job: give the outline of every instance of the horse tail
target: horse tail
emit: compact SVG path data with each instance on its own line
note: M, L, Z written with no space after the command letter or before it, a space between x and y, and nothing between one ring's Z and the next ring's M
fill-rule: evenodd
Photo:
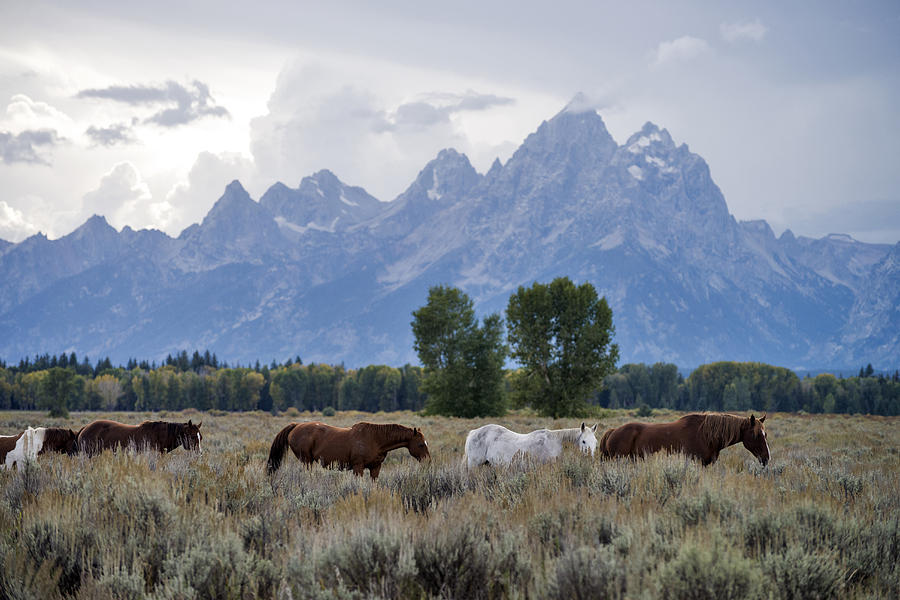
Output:
M291 432L298 423L291 423L282 429L276 436L272 444L267 464L267 471L270 476L279 468L282 462L284 454L289 444L288 438Z

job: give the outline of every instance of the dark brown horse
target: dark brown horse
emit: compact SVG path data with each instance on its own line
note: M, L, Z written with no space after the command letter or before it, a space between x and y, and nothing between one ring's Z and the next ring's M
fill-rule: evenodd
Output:
M33 428L29 427L26 431L12 436L0 436L0 466L8 468L27 459L34 460L37 456L47 452L57 452L69 454L73 454L77 447L77 439L78 433L70 429L60 428Z
M769 449L763 423L766 417L757 419L752 415L748 418L727 414L702 413L686 415L674 422L653 424L629 423L605 432L598 445L603 455L607 457L642 457L659 451L680 452L700 460L704 466L716 461L722 449L740 442L765 466L769 460Z
M168 452L182 445L187 450L196 450L202 453L201 446L202 435L199 431L202 423L194 424L190 420L186 423L176 423L160 421L146 421L136 425L128 425L108 420L99 420L91 423L82 429L78 437L78 448L89 454L95 454L105 449L114 449L119 446L126 447L132 444L138 449L151 448L161 452Z
M334 466L343 469L351 469L360 477L368 467L372 480L376 479L387 453L392 450L405 447L413 457L420 461L431 456L423 433L418 429L395 424L375 424L364 422L358 423L349 428L335 427L320 422L290 423L278 433L273 442L267 465L268 474L273 474L281 465L285 451L289 447L304 464L310 465L317 460L325 467Z

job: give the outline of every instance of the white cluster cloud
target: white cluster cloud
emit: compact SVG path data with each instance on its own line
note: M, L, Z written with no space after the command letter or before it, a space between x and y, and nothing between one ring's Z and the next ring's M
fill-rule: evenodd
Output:
M728 42L736 42L744 40L759 42L766 36L768 29L758 18L752 21L735 23L722 23L720 26L720 32L724 40Z
M0 239L8 241L19 241L24 237L37 233L38 228L26 218L23 212L11 206L4 201L0 200Z
M657 48L654 64L658 66L673 62L689 60L696 58L711 51L710 45L703 39L688 35L686 35L673 40L661 42Z
M163 228L172 218L173 208L167 201L154 201L148 185L142 178L136 167L128 161L117 164L102 177L98 188L87 193L83 198L82 214L88 216L95 214L105 216L111 225L118 229L128 225L134 228Z

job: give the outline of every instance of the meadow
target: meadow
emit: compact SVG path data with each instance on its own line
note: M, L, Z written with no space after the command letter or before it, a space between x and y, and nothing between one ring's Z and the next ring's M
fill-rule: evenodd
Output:
M658 455L642 461L605 461L568 450L553 464L467 470L463 463L465 433L489 421L520 431L579 426L577 419L555 421L520 412L498 419L462 419L422 416L416 413L269 414L186 411L179 413L72 413L68 421L30 412L0 412L0 434L10 434L30 425L79 427L102 416L133 424L145 419L203 421L203 455L178 449L166 455L131 450L94 457L45 455L20 471L0 472L0 597L5 598L590 598L895 598L900 596L900 419L894 417L770 414L766 422L772 459L764 468L739 444L723 451L718 462L706 468L679 455ZM376 482L341 471L303 467L290 455L272 480L264 473L269 447L276 433L289 422L316 419L343 426L362 420L422 427L431 448L432 461L420 465L403 449L390 453ZM605 412L599 430L637 419L625 410ZM644 421L671 421L681 413L658 411Z

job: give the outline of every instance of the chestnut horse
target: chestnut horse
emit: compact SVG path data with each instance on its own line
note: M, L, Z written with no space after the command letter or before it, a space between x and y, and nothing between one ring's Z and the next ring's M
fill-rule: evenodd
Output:
M128 425L108 420L97 420L84 427L78 435L78 448L89 454L96 454L105 449L114 449L119 446L126 447L132 444L138 449L151 448L161 452L168 452L182 446L187 450L196 450L202 454L200 443L203 437L199 430L203 423L193 424L191 420L186 423L176 423L160 421L145 421L137 425Z
M600 439L599 446L604 457L642 457L658 451L679 452L700 460L704 466L717 461L721 449L741 442L765 466L769 460L769 450L764 426L765 416L757 420L753 414L748 418L727 414L697 413L686 415L673 422L653 424L638 423L634 422L606 431Z
M72 454L76 451L78 433L66 428L29 428L23 432L10 436L0 436L0 467L9 468L26 460L36 460L38 455L48 452L56 452Z
M324 466L335 466L341 469L351 469L359 477L367 467L373 481L377 478L388 451L404 447L419 461L430 457L426 440L419 428L410 428L396 424L374 424L366 422L358 423L349 428L335 427L320 422L290 423L277 434L272 444L266 470L271 476L280 466L288 446L306 466L318 461Z

